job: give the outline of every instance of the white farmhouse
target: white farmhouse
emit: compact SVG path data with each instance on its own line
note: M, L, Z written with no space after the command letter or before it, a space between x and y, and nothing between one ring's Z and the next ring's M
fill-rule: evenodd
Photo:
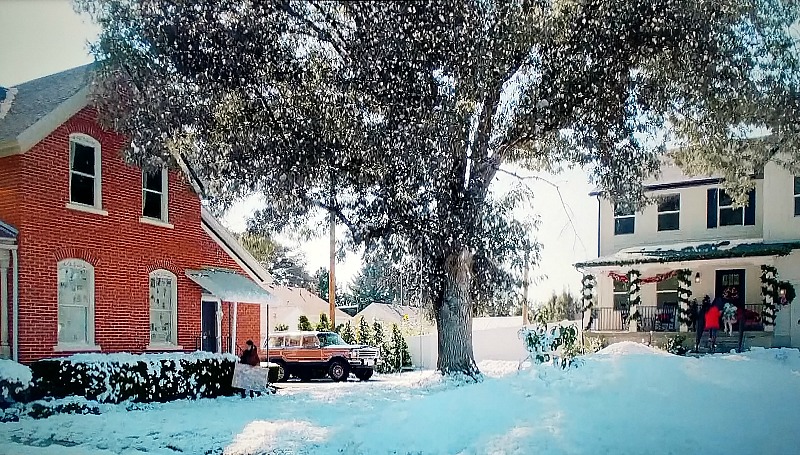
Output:
M772 162L764 167L763 175L754 175L755 187L745 208L734 208L730 199L720 187L721 179L717 177L687 177L676 166L666 163L659 179L646 182L646 191L658 201L636 213L615 206L599 192L591 193L598 199L598 257L575 265L584 275L584 300L589 309L584 313L584 324L589 332L602 332L608 339L643 339L664 336L663 332L693 331L693 301L701 302L706 294L711 299L728 291L734 302L745 309L745 345L800 347L800 297L786 303L800 285L800 178Z

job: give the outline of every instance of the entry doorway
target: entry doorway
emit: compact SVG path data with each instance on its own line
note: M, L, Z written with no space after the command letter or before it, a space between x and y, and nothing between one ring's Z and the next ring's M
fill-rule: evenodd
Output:
M211 352L217 352L218 348L218 335L217 330L218 326L217 321L217 313L218 301L203 299L201 302L201 347L202 351Z
M716 274L715 293L714 298L719 297L725 298L737 307L742 307L745 302L746 291L745 284L745 269L735 269L733 270L717 270Z

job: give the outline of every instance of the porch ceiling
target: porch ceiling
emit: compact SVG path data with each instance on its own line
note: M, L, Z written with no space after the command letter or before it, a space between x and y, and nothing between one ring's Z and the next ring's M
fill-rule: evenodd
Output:
M4 242L15 243L18 233L17 229L11 225L0 220L0 242Z
M206 268L199 270L185 270L186 276L217 297L224 301L247 303L267 303L265 304L277 303L269 292L261 287L249 278L234 271L223 269Z
M794 249L800 249L800 242L765 243L760 239L746 239L714 242L699 242L667 245L663 246L649 246L624 249L615 254L575 264L576 268L584 268L641 264L649 264L735 258L784 256L791 253Z

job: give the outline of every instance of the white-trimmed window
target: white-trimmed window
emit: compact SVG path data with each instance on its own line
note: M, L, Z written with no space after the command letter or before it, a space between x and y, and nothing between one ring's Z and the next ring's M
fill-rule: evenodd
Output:
M659 196L657 207L658 211L658 223L657 230L661 231L678 230L680 226L680 194L671 194L667 195Z
M744 225L744 207L733 208L733 200L724 190L720 189L719 192L719 226L731 226Z
M72 133L70 137L70 147L69 151L70 157L70 203L102 209L101 170L101 147L99 142L90 136L79 133Z
M800 216L800 176L795 176L794 179L794 216Z
M657 300L656 298L657 308L662 308L666 304L678 304L678 280L676 276L666 280L660 281L656 283Z
M165 169L148 172L143 170L142 175L142 217L152 219L168 223L168 171Z
M627 282L615 280L613 282L613 298L614 310L619 311L628 308L629 302L629 286Z
M85 261L78 259L65 259L57 263L58 275L58 344L68 346L79 345L94 346L94 269L92 265Z
M635 229L635 214L633 209L625 205L616 205L614 211L614 235L633 234Z
M150 272L149 279L150 334L150 346L177 346L177 278L173 273L162 269Z

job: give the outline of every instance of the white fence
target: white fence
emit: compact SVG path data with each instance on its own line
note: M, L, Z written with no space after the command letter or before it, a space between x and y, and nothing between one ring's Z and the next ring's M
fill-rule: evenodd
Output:
M522 341L518 335L519 327L500 327L482 330L473 330L473 345L475 360L479 362L486 360L519 361L525 358L527 354ZM412 358L415 367L423 369L435 369L437 361L437 332L427 335L407 337L407 341Z

